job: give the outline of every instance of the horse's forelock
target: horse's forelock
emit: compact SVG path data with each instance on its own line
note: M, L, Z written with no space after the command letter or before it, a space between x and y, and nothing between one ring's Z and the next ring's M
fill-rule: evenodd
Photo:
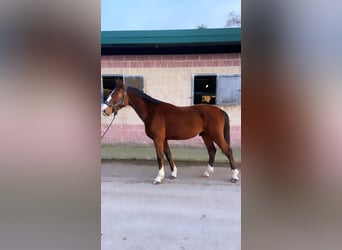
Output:
M115 86L118 87L124 87L124 85L123 81L119 78L115 79Z

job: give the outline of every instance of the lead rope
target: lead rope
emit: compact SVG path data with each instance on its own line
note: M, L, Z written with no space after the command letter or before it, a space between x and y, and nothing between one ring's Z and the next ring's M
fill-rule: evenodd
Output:
M105 135L111 126L117 114L117 113L116 111L113 115L113 117L110 123L101 137L101 141L102 139Z

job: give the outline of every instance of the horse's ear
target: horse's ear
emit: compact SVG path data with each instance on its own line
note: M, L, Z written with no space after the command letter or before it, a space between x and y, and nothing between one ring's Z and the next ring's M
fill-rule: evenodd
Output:
M117 78L116 77L115 82L116 87L124 87L123 81L119 78Z

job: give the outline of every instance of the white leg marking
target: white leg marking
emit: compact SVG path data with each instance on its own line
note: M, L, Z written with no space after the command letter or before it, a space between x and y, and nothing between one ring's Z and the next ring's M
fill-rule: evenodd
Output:
M239 175L238 177L239 173L238 169L233 169L232 172L232 179L239 180Z
M176 165L174 165L173 170L171 173L171 175L173 178L177 178L177 169Z
M158 174L156 178L154 179L153 184L157 184L161 183L161 182L164 178L165 177L164 166L162 166L162 167L158 172Z
M211 175L209 174L213 174L214 170L214 167L208 164L206 171L203 173L203 177L208 177Z

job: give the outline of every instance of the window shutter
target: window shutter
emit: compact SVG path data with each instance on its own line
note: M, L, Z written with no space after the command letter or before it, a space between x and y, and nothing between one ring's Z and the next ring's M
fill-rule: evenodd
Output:
M142 91L144 90L144 85L143 76L124 76L124 84L127 86L136 88Z
M216 100L216 104L218 105L231 106L236 105L240 105L241 103L241 76L239 75L219 75L217 79Z

